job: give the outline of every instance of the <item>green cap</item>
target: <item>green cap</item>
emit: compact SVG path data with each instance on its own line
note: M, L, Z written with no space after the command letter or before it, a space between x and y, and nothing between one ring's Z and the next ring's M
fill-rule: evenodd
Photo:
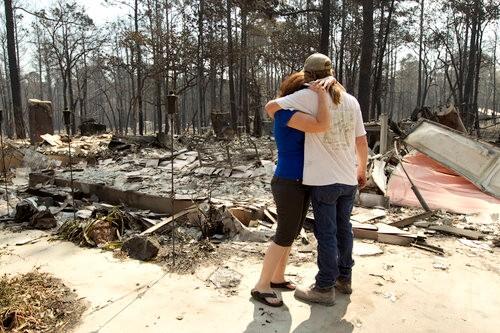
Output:
M332 69L332 63L330 59L330 58L323 54L319 53L314 53L307 58L304 65L304 72L314 73L314 72L330 70Z

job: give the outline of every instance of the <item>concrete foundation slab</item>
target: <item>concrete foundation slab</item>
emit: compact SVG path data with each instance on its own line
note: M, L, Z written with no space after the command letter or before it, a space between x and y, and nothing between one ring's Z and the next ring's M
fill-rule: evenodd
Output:
M498 253L471 258L454 250L460 246L455 239L449 239L441 245L454 255L444 259L449 270L443 271L433 269L434 256L416 249L385 245L384 254L374 257L356 257L353 279L354 293L349 296L338 294L334 307L306 304L296 300L291 292L281 292L286 306L276 309L253 302L250 297L250 291L259 276L261 265L261 258L248 258L242 261L238 254L223 264L242 275L241 283L231 296L206 281L218 267L205 266L192 275L180 275L167 273L158 265L127 259L122 261L113 257L112 253L93 249L80 248L70 243L40 239L34 243L20 246L14 245L30 235L39 237L40 231L16 233L0 230L0 247L9 253L0 255L0 274L25 273L39 266L41 271L50 273L63 280L65 284L91 304L75 333L126 333L130 332L221 333L290 333L334 332L339 333L364 332L494 332L498 331L498 314L500 307L498 293L500 289ZM314 281L316 266L312 261L302 264L289 266L288 271L295 281L307 285Z
M90 195L95 194L102 201L109 203L118 205L123 204L130 207L147 210L157 213L162 213L171 214L179 212L189 207L193 204L191 200L172 200L171 198L132 191L123 191L106 185L87 183L80 181L73 181L74 189L79 190L86 194ZM51 177L47 175L32 173L29 177L29 185L33 187L39 184L49 183L61 187L70 187L71 183L69 179Z

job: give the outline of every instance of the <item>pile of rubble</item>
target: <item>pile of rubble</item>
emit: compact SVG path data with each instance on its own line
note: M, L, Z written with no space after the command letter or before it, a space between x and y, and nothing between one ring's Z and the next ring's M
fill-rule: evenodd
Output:
M31 187L19 195L24 198L17 202L14 218L8 225L12 227L52 230L56 238L71 241L81 246L97 247L140 260L154 260L161 263L169 263L173 257L178 258L175 270L188 272L202 262L209 260L219 262L226 256L234 255L234 244L264 244L273 237L277 226L276 209L271 201L251 204L214 198L186 202L176 201L179 208L174 215L107 204L80 191L75 191L73 201L71 188L62 188L51 185ZM440 211L426 211L422 209L373 207L367 208L358 205L353 211L352 220L354 236L365 241L416 247L440 255L445 254L445 250L439 247L438 241L441 234L457 236L462 244L472 248L489 251L499 245L500 227L498 214L487 213L462 215ZM297 241L299 257L305 260L312 260L315 252L314 241L304 230ZM305 229L311 232L314 220L311 212L307 217ZM259 255L262 251L262 247L255 245L249 251ZM178 248L172 247L173 241ZM7 215L4 209L1 214Z
M70 146L68 137L47 134L42 136L45 140L35 149L28 147L22 142L9 142L10 151L5 151L9 162L5 168L15 170L16 185L24 185L28 183L27 174L48 169L54 170L54 178L68 179L71 175L76 180L86 183L107 185L124 191L136 191L143 193L169 195L172 190L172 167L174 175L175 192L179 196L190 197L203 197L211 194L220 198L226 196L230 198L238 196L250 200L254 197L265 197L268 190L268 181L272 173L276 153L273 140L269 138L257 139L247 136L237 137L229 141L218 141L215 137L189 136L175 138L173 152L169 150L171 143L165 142L163 136L153 137L121 137L105 134L97 136L72 138ZM68 167L70 151L73 165L71 172Z
M367 214L363 221L357 221L356 215L353 216L354 233L360 237L404 245L410 245L438 253L443 251L438 248L421 242L426 238L440 233L460 237L460 242L470 247L489 250L498 245L500 232L500 149L494 145L466 135L465 129L455 108L444 108L435 114L430 113L409 126L403 131L401 125L391 124L393 131L380 134L381 142L384 136L389 137L384 141L395 142L394 148L381 147L381 154L372 154L369 159L369 169L370 177L368 186L358 198L358 205L372 208ZM407 214L408 208L401 207L410 207L412 214ZM362 231L355 230L363 227ZM426 119L431 118L437 122ZM374 208L385 208L380 210Z
M261 249L248 249L245 244L265 243L275 234L277 218L269 183L277 156L273 139L268 137L256 139L248 136L220 138L210 135L187 135L176 137L172 143L165 134L154 137L124 137L102 134L94 136L69 139L59 135L42 135L43 142L34 149L20 142L9 142L9 161L5 168L15 171L10 177L13 183L0 190L8 194L9 203L0 200L0 215L12 225L54 231L58 238L68 240L83 246L98 247L137 259L163 261L178 258L179 270L190 271L197 261L221 259L225 248L231 256L235 245L260 255ZM394 126L391 134L381 131L378 154L370 154L369 186L357 195L352 221L354 237L370 242L412 246L441 255L445 252L436 242L441 234L458 236L462 244L472 248L489 251L500 243L500 150L493 145L474 139L441 124L423 119L404 130ZM312 261L315 241L302 231L298 244L301 258ZM310 212L305 228L310 231L315 220ZM397 144L391 150L387 145L392 136ZM376 254L380 251L372 246L368 252Z

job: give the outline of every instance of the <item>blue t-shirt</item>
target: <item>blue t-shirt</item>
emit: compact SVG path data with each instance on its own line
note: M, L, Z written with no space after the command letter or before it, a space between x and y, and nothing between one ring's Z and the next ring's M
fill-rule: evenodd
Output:
M274 115L274 134L278 152L278 158L277 167L275 171L275 176L282 178L296 180L302 180L303 176L304 160L304 146L305 136L304 132L288 127L287 125L290 119L297 111L293 110L285 110L284 109L277 111Z

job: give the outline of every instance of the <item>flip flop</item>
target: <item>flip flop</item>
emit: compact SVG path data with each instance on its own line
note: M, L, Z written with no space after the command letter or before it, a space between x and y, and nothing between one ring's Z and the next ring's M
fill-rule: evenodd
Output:
M284 281L286 282L276 283L271 282L270 287L276 289L280 289L288 291L294 291L296 288L295 284L293 282L289 281Z
M278 297L275 292L269 293L262 293L256 290L252 290L251 293L252 298L259 302L272 307L279 307L283 305L283 301L281 301L277 303L271 303L266 300L266 298L273 298L278 299Z

